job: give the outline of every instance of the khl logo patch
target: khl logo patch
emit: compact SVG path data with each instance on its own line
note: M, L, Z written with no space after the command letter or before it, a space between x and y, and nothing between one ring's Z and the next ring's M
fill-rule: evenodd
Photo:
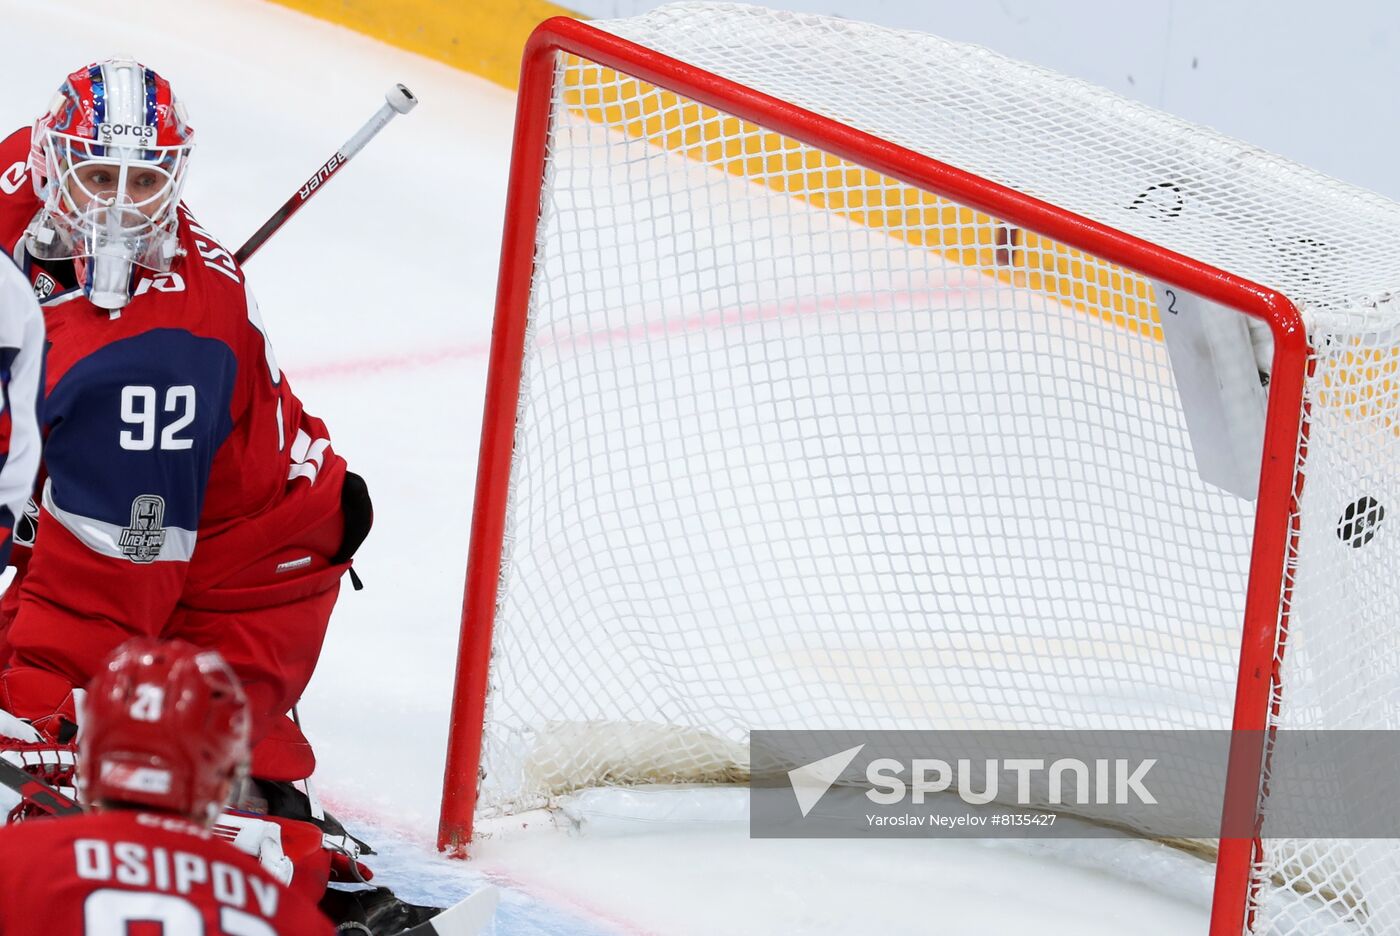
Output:
M132 503L130 526L122 530L119 542L122 553L135 563L150 563L158 558L167 534L163 528L164 500L159 495L139 495Z

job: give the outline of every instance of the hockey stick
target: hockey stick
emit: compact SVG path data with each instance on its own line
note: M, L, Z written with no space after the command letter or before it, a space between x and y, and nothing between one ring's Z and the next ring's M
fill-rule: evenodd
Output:
M476 936L484 931L493 919L500 897L499 888L492 885L485 885L466 898L431 919L402 932L399 936Z
M254 255L269 238L317 192L386 125L397 115L406 114L418 104L417 99L404 85L398 84L384 95L386 102L372 118L357 132L290 198L236 251L235 258L240 266Z
M23 769L4 757L0 755L0 784L19 794L25 802L30 803L49 815L60 816L80 814L84 811L79 804L47 783Z

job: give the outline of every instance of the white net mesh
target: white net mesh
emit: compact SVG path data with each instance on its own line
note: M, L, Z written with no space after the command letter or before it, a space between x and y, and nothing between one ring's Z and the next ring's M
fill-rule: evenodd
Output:
M748 731L757 728L1230 728L1255 505L1199 480L1149 286L1138 276L607 68L559 57L516 436L486 726L481 809L509 813L581 786L649 780L736 780L746 776ZM1395 363L1400 324L1386 293L1400 282L1400 206L1101 91L969 46L842 21L727 5L678 4L601 28L914 150L1283 292L1303 310L1316 360L1307 384L1305 484L1278 724L1284 727L1400 728L1400 557L1384 523L1359 547L1337 536L1339 517L1362 496L1396 504ZM1259 912L1258 932L1400 933L1400 892L1392 844L1269 842L1258 875L1278 886Z

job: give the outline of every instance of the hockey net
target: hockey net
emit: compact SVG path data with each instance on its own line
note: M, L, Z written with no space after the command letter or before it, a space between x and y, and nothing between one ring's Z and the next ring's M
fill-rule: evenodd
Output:
M1363 497L1380 506L1397 503L1400 321L1389 294L1400 282L1400 207L1272 156L1086 85L966 45L843 21L732 5L676 4L633 19L549 27L537 34L522 95L464 629L444 839L461 842L472 817L534 809L583 786L646 782L743 782L752 728L923 728L1168 729L1400 727L1400 556L1390 528L1342 537L1338 521ZM1258 316L1292 303L1305 326L1305 354L1274 375L1258 501L1201 481L1164 341L1151 278L1200 292ZM1248 842L1235 896L1253 895L1245 926L1258 933L1400 933L1400 864L1389 841ZM919 176L924 156L956 174Z

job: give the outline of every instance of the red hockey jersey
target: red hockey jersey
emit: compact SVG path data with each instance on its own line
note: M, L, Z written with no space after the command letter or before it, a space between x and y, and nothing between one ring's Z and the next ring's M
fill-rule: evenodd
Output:
M8 936L52 936L56 934L224 934L236 936L330 936L334 927L305 896L290 891L268 875L255 860L203 829L179 818L136 812L109 812L62 819L38 819L0 829L0 932Z
M81 687L110 650L134 634L161 635L184 609L219 611L282 605L332 589L349 563L341 561L343 460L333 452L323 423L306 412L281 373L240 267L226 250L181 206L178 238L184 254L167 274L138 270L131 302L117 314L96 307L24 251L24 231L41 207L27 173L28 131L21 130L0 143L0 246L19 264L40 297L48 332L43 473L32 516L16 533L15 560L21 574L3 598L1 661L60 675Z

